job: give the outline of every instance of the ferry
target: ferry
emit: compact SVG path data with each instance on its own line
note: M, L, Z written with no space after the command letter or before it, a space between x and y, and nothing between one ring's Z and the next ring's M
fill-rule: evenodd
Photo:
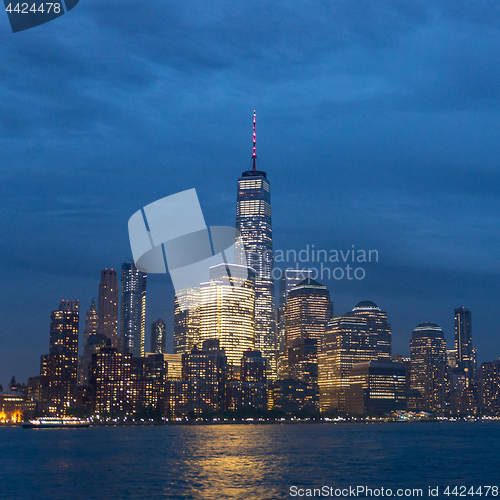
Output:
M81 428L90 426L90 422L86 420L79 419L75 417L42 417L26 422L24 422L21 424L23 428Z

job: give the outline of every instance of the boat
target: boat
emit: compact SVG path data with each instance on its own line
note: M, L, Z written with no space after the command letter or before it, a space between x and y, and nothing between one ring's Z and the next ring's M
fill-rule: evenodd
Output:
M75 417L40 417L21 424L23 428L81 428L90 426L90 422L86 420L79 419Z

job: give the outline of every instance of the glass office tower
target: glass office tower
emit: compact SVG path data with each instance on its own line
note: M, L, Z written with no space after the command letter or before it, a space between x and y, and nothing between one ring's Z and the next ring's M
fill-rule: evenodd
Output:
M253 166L251 170L244 171L238 181L236 220L236 227L239 231L244 244L248 266L255 270L255 348L261 351L263 356L268 360L268 372L271 379L276 377L276 329L273 272L274 259L272 237L271 200L270 186L266 172L257 169L256 164L255 135L255 113L254 115L253 153L252 158Z

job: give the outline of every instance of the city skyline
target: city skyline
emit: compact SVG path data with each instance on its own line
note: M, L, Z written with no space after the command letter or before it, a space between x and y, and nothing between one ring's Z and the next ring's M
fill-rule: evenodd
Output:
M94 276L107 267L117 270L131 256L126 231L128 217L152 201L194 186L198 193L208 225L234 225L236 176L252 165L249 120L254 109L258 112L258 154L260 167L268 173L273 187L273 243L275 252L314 246L320 249L377 249L379 260L366 266L366 279L324 282L339 310L349 310L361 300L372 300L391 314L395 352L406 350L413 328L422 321L437 322L443 329L450 348L455 326L449 311L462 305L473 312L479 361L486 351L499 358L500 346L495 309L500 297L497 257L500 173L497 166L500 147L498 123L498 5L488 2L475 5L449 1L423 1L411 6L386 2L377 5L283 4L279 10L263 3L256 9L233 5L219 9L227 14L216 20L202 2L198 10L152 2L135 15L129 5L116 4L115 16L82 6L41 29L3 37L4 62L13 77L0 83L5 99L1 113L2 179L0 186L2 217L1 273L4 284L0 322L0 382L7 383L14 372L24 381L46 347L47 313L63 298L79 297L85 309L97 295ZM150 275L147 324L172 314L170 278ZM19 303L31 305L20 323ZM101 36L89 38L90 26L99 26ZM58 93L59 81L67 82L64 93Z
M134 264L126 263L122 263L122 287L118 289L116 276L116 272L113 268L101 270L101 280L98 287L98 292L99 302L102 308L105 301L110 304L107 309L107 317L112 318L107 322L110 326L104 327L104 320L99 316L97 318L99 322L99 334L101 329L107 329L111 343L121 351L123 347L118 341L122 342L128 335L122 336L123 325L119 330L119 338L117 339L116 335L117 325L113 327L114 321L113 322L114 315L118 315L117 298L119 292L122 296L119 309L120 316L127 313L126 308L122 308L123 296L123 290L127 291L131 288L138 287L136 292L139 298L133 298L134 293L130 294L130 303L137 302L132 309L139 309L132 314L137 316L132 323L136 322L140 331L132 336L134 340L130 345L128 349L133 349L134 353L142 353L146 352L145 346L151 342L151 337L146 337L147 325L153 325L153 322L149 322L146 318L147 306L145 288L146 276L136 270L139 277L137 281L133 275L132 268L135 268ZM287 250L288 253L292 253L295 268L299 270L291 271L291 277L295 273L303 274L309 276L318 275L318 264L320 260L319 256L323 254L323 261L328 263L328 250L314 248L314 244L310 250L307 243L305 248ZM465 335L470 337L470 311L463 306L459 308L454 308L455 313L454 330L454 340L450 339L446 346L449 349L457 348L460 343L459 338L464 335L459 333L463 328L467 329ZM282 300L282 289L283 285L282 278L287 275L285 269L288 269L288 264L281 264L280 275L280 279L274 279L272 302L277 308ZM166 352L175 352L175 343L174 332L175 314L173 310L171 314L166 314L167 321L172 324L170 329L166 326ZM258 180L263 178L267 183L266 173L256 169L255 123L255 111L254 114L253 153L251 158L252 162L252 169L242 173L248 176L257 176ZM240 215L241 209L240 187L241 181L247 181L244 176L238 180L239 192L236 205L237 209L237 223L242 231L243 241L245 241L245 233L246 229L242 224ZM85 340L86 336L85 330L86 322L82 321L80 325L79 355L84 353ZM355 262L354 252L377 252L376 262L378 262L378 250L372 250L367 251L361 250L356 250L352 244L352 249L346 249L347 256L351 255L347 252L353 252L352 262ZM457 321L457 316L460 312L463 314L469 314L469 320L465 322L465 327L461 326L464 322ZM465 345L464 349L468 350L464 358L466 364L471 356L469 347L467 346L470 339L461 342ZM249 259L258 259L253 264L254 266L260 262L259 251L253 253L249 253ZM270 206L261 213L264 218L269 217L268 221L262 223L270 225ZM272 241L269 248L263 248L263 253L269 252L266 257L272 256ZM296 258L302 252L306 252L307 259ZM91 308L86 314L90 313L96 307L93 298ZM338 259L339 250L330 250L330 252L336 252L337 256L336 262L343 262ZM340 252L344 262L350 262L350 260L346 259L342 250ZM272 276L272 267L263 273ZM406 355L409 350L402 348L401 355ZM276 324L276 338L279 338L278 326ZM106 295L106 290L111 290L111 294ZM260 347L256 341L255 348ZM127 286L123 287L124 279ZM282 255L287 253L281 250ZM183 349L176 352L185 352ZM203 340L198 333L198 338ZM134 348L131 344L137 344ZM182 298L182 291L179 297ZM174 302L178 301L177 296ZM272 266L272 257L270 261ZM486 359L484 361L493 361ZM270 191L268 186L267 192ZM250 197L255 198L252 194ZM314 257L317 253L318 257ZM210 338L206 336L202 338ZM137 317L139 320L137 324ZM138 284L140 280L141 284ZM172 319L172 321L167 320Z

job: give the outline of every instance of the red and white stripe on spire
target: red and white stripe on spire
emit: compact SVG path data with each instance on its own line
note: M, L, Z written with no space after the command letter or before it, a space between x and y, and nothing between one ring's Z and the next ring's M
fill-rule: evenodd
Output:
M257 156L256 153L256 113L254 109L253 128L253 152L252 156L253 164L253 171L256 171L256 160Z

